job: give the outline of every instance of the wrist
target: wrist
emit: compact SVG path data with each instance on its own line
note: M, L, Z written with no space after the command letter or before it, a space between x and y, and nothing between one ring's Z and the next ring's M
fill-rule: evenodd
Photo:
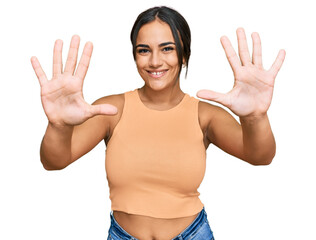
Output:
M248 124L252 124L257 123L262 121L266 121L268 118L268 116L266 112L262 114L252 114L247 116L239 117L240 121L241 124L245 123Z
M64 124L54 123L53 123L49 121L48 124L48 128L49 128L56 131L61 132L66 132L71 131L73 130L73 126Z

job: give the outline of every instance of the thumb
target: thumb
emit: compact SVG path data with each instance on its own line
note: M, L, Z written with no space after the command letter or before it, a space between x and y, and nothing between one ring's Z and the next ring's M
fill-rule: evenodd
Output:
M197 97L211 101L213 101L221 104L225 106L229 105L228 104L227 98L227 94L220 93L209 90L201 90L197 92Z
M113 115L117 114L118 111L116 107L110 104L99 104L95 105L90 105L89 111L92 117L96 115Z

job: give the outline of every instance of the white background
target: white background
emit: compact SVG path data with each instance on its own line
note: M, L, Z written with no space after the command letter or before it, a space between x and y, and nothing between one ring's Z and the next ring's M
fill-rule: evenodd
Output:
M102 142L88 154L62 171L44 171L39 158L39 148L47 123L40 99L40 88L29 59L34 55L38 57L47 75L51 76L53 44L57 38L64 40L64 60L72 34L79 34L83 43L90 40L95 44L91 65L83 87L86 101L91 102L105 95L120 93L140 87L142 83L133 61L129 35L133 22L141 11L156 5L166 5L175 8L186 18L192 30L192 54L187 79L181 79L183 90L193 96L201 87L223 92L229 91L233 83L232 73L219 40L222 35L227 35L236 46L236 27L245 27L251 49L250 33L258 31L262 37L264 66L269 69L281 47L287 51L286 60L276 80L273 103L268 113L277 142L277 154L271 166L255 167L234 158L212 146L208 149L207 168L205 178L199 190L212 228L217 240L230 240L293 239L315 240L316 214L315 185L316 181L315 126L315 67L316 41L315 30L316 16L313 1L244 0L196 1L98 1L60 0L48 1L2 1L0 7L1 40L0 47L0 94L1 114L0 134L1 138L0 167L0 239L8 240L29 239L61 240L82 239L106 240L109 224L110 204L104 165L105 146Z

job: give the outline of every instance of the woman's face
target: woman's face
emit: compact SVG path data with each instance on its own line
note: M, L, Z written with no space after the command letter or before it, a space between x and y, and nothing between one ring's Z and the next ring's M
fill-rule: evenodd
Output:
M136 41L136 64L139 73L145 82L145 85L157 91L162 90L168 87L175 85L177 82L179 71L178 59L177 55L175 42L170 28L168 24L159 20L155 20L144 25L140 29Z

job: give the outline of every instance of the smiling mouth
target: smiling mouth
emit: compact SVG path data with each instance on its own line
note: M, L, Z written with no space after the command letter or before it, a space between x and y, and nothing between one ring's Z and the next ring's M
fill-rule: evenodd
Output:
M155 78L159 78L163 76L164 74L165 76L165 73L169 70L164 70L160 71L147 71L151 77Z

